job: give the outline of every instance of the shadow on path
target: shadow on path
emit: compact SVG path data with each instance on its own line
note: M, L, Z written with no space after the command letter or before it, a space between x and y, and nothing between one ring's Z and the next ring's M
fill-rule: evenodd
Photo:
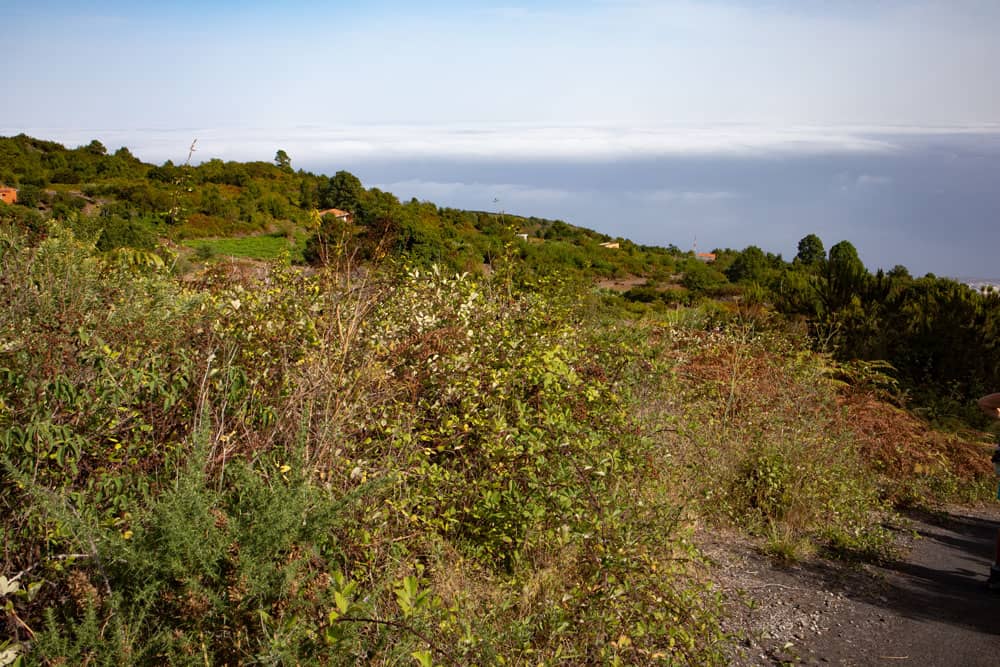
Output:
M879 564L821 559L779 567L772 562L745 560L737 566L750 578L742 580L758 603L748 624L757 634L747 641L736 665L780 665L793 664L850 666L895 665L994 667L1000 664L1000 594L988 592L985 584L994 552L1000 517L1000 506L986 510L954 509L948 512L911 512L890 529L898 531L899 557Z
M860 585L859 577L870 578L869 573L817 572L844 595L903 617L917 620L958 625L983 633L1000 635L1000 595L987 591L985 583L994 554L997 532L1000 525L997 521L965 514L947 513L912 512L907 516L917 536L904 558L883 563L873 569L882 576L881 586Z
M829 565L814 565L811 575L822 577L829 589L836 591L852 602L838 622L838 631L815 641L815 655L835 656L839 664L864 665L908 663L926 665L1000 665L1000 595L987 591L985 583L994 553L998 521L958 509L951 513L910 513L905 531L916 536L908 539L909 549L901 558L874 566L845 570Z

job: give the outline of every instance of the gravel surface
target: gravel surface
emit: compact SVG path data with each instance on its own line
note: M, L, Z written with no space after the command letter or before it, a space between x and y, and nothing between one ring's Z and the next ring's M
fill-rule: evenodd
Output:
M1000 509L951 508L937 513L911 513L895 527L899 544L898 558L879 564L856 564L819 559L787 566L776 564L751 545L717 535L704 541L703 548L716 565L732 614L729 631L743 638L732 665L886 665L957 666L1000 665L1000 595L986 591L985 581L994 551L994 542L1000 522Z

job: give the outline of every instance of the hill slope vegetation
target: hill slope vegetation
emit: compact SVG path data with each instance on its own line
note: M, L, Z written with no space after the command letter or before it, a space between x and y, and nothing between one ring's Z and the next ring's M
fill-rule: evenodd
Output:
M662 298L628 300L593 287L592 280L642 261L656 296L655 273L691 260L672 249L623 248L609 268L537 261L533 248L575 248L581 258L603 251L598 234L537 220L543 243L518 243L528 220L444 209L361 188L343 173L326 180L271 164L152 167L93 145L72 151L19 136L1 144L20 147L9 180L33 178L40 200L0 210L0 449L6 643L0 648L32 664L353 664L367 662L434 664L725 664L732 639L721 630L722 594L698 548L698 530L722 525L761 538L771 554L795 559L818 551L875 558L890 546L881 521L894 504L986 497L992 474L976 436L940 434L900 408L900 381L892 368L814 351L810 336L867 305L859 296L883 282L852 263L846 249L788 265L749 250L719 259L730 268L765 260L757 281L741 283L739 301L667 305ZM287 256L244 273L221 261L178 275L177 241L201 226L189 208L215 186L224 200L293 193L314 179L356 196L355 220L346 226L287 201L249 224L298 223L325 252L312 268L291 265ZM803 295L819 290L824 308L801 321L783 316L795 293L766 289L770 275L800 276ZM164 193L165 199L142 214L110 190L112 181ZM113 157L124 171L103 185L62 187L81 173L95 180ZM252 173L241 186L199 179L213 170ZM118 245L106 240L109 229L132 230L147 241ZM693 262L684 276L692 293L707 293L687 276L716 270ZM956 295L988 313L989 295ZM93 199L61 210L59 197ZM178 169L154 185L150 170ZM459 273L466 250L472 271Z

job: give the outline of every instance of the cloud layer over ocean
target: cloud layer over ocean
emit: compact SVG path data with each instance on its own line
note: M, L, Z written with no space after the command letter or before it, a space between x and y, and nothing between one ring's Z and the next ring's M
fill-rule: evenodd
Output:
M349 125L332 128L297 127L288 129L248 128L116 129L0 128L0 133L7 135L23 132L61 141L71 146L84 144L97 137L111 148L124 145L147 161L183 160L192 141L198 139L195 161L215 158L245 160L269 160L279 147L287 151L300 166L367 160L407 159L584 160L590 161L666 157L780 157L843 154L886 154L941 137L1000 136L1000 124L975 126L804 126L782 127L735 124L700 126L617 127L608 125L542 126L524 124L470 125L451 126L425 125Z

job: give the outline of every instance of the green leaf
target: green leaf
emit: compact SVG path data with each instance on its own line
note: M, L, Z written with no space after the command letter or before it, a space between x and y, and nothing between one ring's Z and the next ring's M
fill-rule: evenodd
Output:
M334 591L334 600L337 608L341 615L346 614L348 610L350 605L350 601L339 591Z
M419 593L417 578L411 575L406 577L402 580L401 586L395 590L397 601L402 611L404 616L409 616L420 604L426 596Z
M410 654L417 662L420 667L433 667L432 657L430 651L424 650L420 651L415 651Z

